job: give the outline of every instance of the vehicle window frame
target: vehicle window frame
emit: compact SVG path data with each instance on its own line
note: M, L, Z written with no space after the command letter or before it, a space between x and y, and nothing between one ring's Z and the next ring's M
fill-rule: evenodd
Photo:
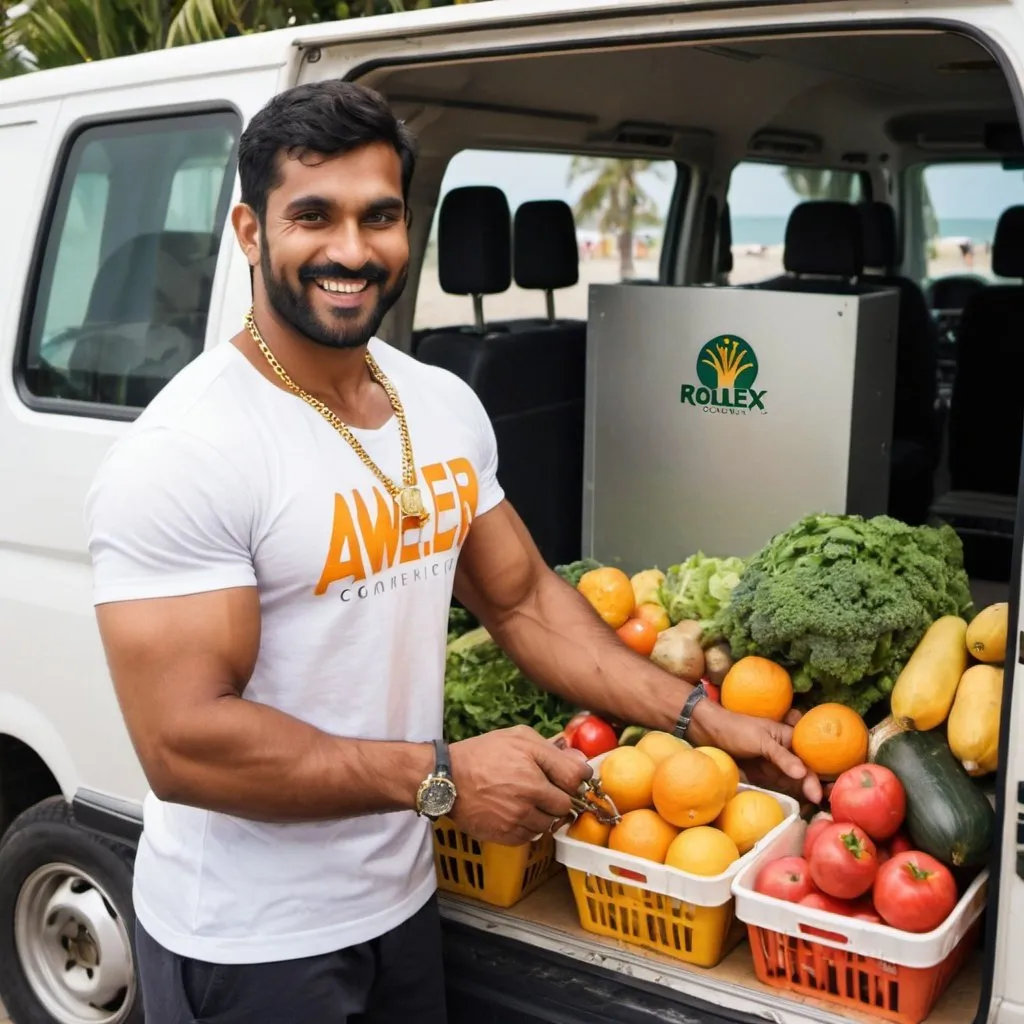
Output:
M54 160L31 253L29 271L23 288L11 368L16 394L23 405L31 411L98 420L132 422L140 415L144 407L110 404L34 394L26 380L27 362L31 348L31 335L47 267L47 258L55 225L63 225L77 173L77 166L71 166L77 145L84 134L98 132L101 138L129 135L141 125L147 130L163 128L167 131L186 130L189 120L216 124L219 117L232 133L234 140L228 159L221 194L218 198L216 218L225 220L222 232L227 229L227 215L237 180L238 145L245 123L241 112L232 102L219 100L196 104L180 104L84 116L68 126Z

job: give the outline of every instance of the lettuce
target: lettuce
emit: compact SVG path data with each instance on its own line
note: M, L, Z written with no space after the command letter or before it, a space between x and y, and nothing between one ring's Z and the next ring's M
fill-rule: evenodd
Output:
M669 567L659 593L661 602L673 624L686 620L708 621L727 605L745 567L744 559L736 557L709 557L698 551L683 563Z

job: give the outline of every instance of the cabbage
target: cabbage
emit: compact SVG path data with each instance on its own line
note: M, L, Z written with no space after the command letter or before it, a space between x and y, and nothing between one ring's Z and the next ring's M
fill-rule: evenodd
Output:
M660 589L660 600L673 624L686 620L697 620L703 623L712 618L727 605L745 567L744 559L736 557L710 557L698 552L680 564L669 567Z

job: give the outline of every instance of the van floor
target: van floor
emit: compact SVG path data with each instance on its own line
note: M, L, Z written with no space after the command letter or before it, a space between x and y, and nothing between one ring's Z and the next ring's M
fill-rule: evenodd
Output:
M693 966L664 955L583 930L567 875L563 870L512 908L503 911L456 895L441 893L442 914L465 925L508 936L593 967L623 974L641 986L661 985L749 1017L764 1016L778 1022L791 1016L780 1007L787 1002L793 1009L792 1019L828 1023L853 1020L862 1024L877 1024L884 1019L866 1009L863 1013L840 1004L784 992L762 984L755 976L750 947L742 924L734 927L741 940L716 967L709 969ZM981 992L984 956L977 950L949 985L927 1019L927 1024L970 1024L976 1016Z

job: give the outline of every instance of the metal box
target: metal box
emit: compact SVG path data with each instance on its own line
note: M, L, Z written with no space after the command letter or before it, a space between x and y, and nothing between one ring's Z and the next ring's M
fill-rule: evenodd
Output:
M821 510L876 515L887 509L899 293L887 290L865 295L802 293L749 289L615 285L591 287L588 319L583 553L630 572L655 565L663 569L693 554L749 556L801 517Z

